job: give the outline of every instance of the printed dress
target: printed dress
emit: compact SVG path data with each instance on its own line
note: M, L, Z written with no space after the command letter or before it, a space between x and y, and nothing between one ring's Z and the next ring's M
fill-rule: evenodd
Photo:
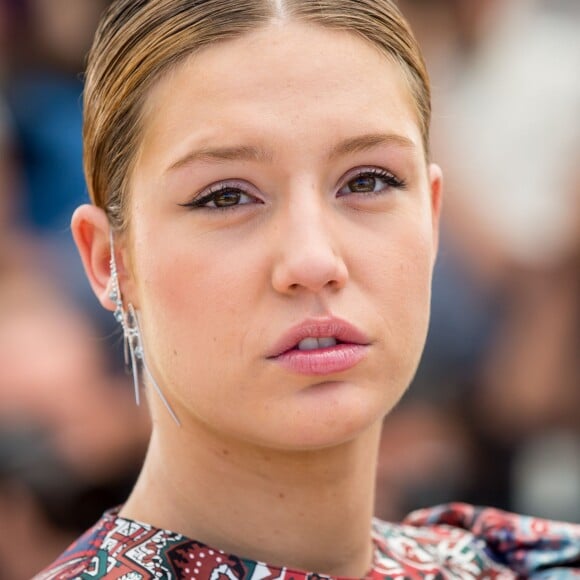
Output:
M561 580L580 579L580 526L520 516L489 508L477 508L464 504L451 504L414 512L400 525L374 520L372 533L375 549L373 567L365 577L374 580L403 579L415 580L472 579L499 580L521 578ZM117 510L108 511L100 521L75 543L51 566L34 580L61 580L106 578L112 580L187 579L210 580L317 580L331 577L266 564L237 557L174 533L120 517Z

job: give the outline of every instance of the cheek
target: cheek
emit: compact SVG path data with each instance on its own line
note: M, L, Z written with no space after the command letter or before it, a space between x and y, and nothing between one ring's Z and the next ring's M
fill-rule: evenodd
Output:
M415 356L417 350L421 351L425 338L429 319L432 271L434 256L434 247L429 220L404 221L399 226L391 228L381 244L377 249L369 268L373 270L366 273L365 278L373 283L368 289L370 294L377 297L376 309L387 336L387 343L390 349L408 351L410 356Z
M409 211L396 216L382 227L366 245L369 250L364 264L365 270L361 275L366 280L373 284L377 296L384 296L396 301L400 306L408 300L420 302L424 300L429 301L432 272L435 252L431 221L426 212Z
M227 371L227 353L239 348L243 340L243 332L248 326L247 318L252 296L255 295L253 278L247 275L247 264L241 260L225 254L216 259L215 252L205 252L202 246L184 246L176 250L177 243L171 242L161 258L161 251L150 254L141 261L143 283L140 290L141 312L145 336L158 370L177 378L176 374L194 376L200 373L214 375ZM221 364L214 363L218 357Z

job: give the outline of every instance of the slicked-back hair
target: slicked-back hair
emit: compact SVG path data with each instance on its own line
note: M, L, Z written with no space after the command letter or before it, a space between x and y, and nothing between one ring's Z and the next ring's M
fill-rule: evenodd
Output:
M140 141L144 103L153 84L184 59L205 47L239 37L275 21L301 21L356 34L380 49L387 57L399 64L407 80L415 106L426 154L429 149L429 129L431 113L431 100L429 80L421 52L408 24L392 0L114 0L101 19L89 57L85 81L83 138L85 175L92 202L105 210L114 229L123 230L128 226L127 201L130 177Z

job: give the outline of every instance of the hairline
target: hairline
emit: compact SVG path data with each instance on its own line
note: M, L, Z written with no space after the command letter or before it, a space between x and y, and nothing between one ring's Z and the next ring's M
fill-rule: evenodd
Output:
M429 163L430 98L429 81L419 47L398 50L396 42L382 42L378 29L372 27L350 27L335 16L327 18L324 12L310 11L299 5L297 9L285 0L270 0L271 11L265 15L256 15L253 20L241 22L239 28L233 27L221 37L209 36L190 43L178 39L172 47L164 44L165 57L160 58L157 66L151 66L147 76L139 78L130 91L136 93L125 111L132 122L124 127L130 134L124 140L118 131L123 131L122 116L117 116L115 123L120 122L121 129L105 138L101 137L94 111L90 124L90 137L97 140L86 157L89 164L85 167L93 200L106 211L110 224L120 232L129 225L130 217L128 212L131 184L142 150L148 112L147 106L153 90L186 61L214 46L241 38L261 29L296 22L352 34L376 50L399 68L405 81L424 149L425 163ZM106 67L112 67L108 74L115 74L115 66L105 61L91 67L88 72L99 74L91 85L91 99L97 98L97 104L103 97L99 96L99 84L104 83ZM103 168L107 163L120 164L118 172L103 173ZM405 44L409 34L416 45L411 32L409 28L398 37ZM104 48L102 43L97 53L99 59L104 58ZM105 126L111 132L112 122L110 118ZM108 40L122 34L118 29ZM123 156L126 161L114 161ZM405 17L400 15L406 25Z
M122 187L123 192L122 197L124 201L122 213L125 217L121 229L129 228L130 222L128 215L128 202L132 179L142 153L143 139L147 117L151 111L147 109L147 103L157 87L188 61L194 59L207 50L220 45L224 45L260 30L276 25L282 26L294 22L346 33L359 38L368 46L376 50L384 58L388 59L397 66L403 76L415 114L417 124L421 128L421 115L414 95L413 84L410 71L406 63L387 50L377 45L366 37L362 33L337 26L328 25L319 20L315 21L287 13L282 16L278 14L273 15L271 19L256 27L243 32L239 35L213 41L176 57L156 74L147 79L141 98L137 101L139 114L138 113L134 150L127 167ZM429 150L422 129L421 134L425 158L425 163L429 163Z

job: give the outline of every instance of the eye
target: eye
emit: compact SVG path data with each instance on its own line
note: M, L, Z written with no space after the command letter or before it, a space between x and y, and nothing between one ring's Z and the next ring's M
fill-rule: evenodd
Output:
M250 197L239 190L231 189L228 189L212 194L211 198L203 206L210 207L223 208L230 207L247 203L251 203Z
M190 202L181 205L185 207L200 208L205 208L215 210L224 210L234 208L238 206L261 203L256 197L246 192L239 187L229 184L221 184L210 188L208 192L203 192Z
M378 194L394 188L402 190L405 186L405 182L390 172L382 169L374 168L360 170L348 180L344 186L338 191L338 195L342 196L350 194Z

